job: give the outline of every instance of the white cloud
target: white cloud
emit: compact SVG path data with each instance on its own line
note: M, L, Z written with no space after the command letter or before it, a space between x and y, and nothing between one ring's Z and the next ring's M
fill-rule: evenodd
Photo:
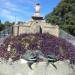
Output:
M34 3L34 0L14 0L16 1L10 0L0 0L0 12L1 10L0 15L2 17L6 19L4 20L15 21L15 14L17 17L17 21L25 19L28 15L28 18L30 16L31 18L31 14L34 12L30 9L32 8L32 3ZM24 18L24 16L25 16L25 17Z
M18 9L17 8L17 4L16 6L13 2L12 4L9 0L5 1L6 0L2 1L1 0L1 4L0 8L5 9L12 11L17 11Z
M32 4L36 1L34 0L18 0L18 2L26 4Z
M5 9L4 8L1 12L0 16L4 17L6 19L8 19L6 20L13 22L11 21L15 21L15 16L13 14L12 16L12 12ZM19 17L18 18L17 16L17 21L19 21L23 19Z
M12 15L11 16L11 12L5 9L4 8L1 12L0 16L4 17L4 18L9 20L10 21L14 19Z

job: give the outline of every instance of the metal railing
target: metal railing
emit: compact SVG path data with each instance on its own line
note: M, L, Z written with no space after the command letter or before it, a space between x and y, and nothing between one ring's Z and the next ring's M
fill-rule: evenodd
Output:
M60 30L60 34L59 34L61 38L65 39L74 45L75 45L75 37L61 29Z
M2 31L0 31L0 45L4 43L2 42L8 37L12 35L13 35L13 27L8 27L10 28L5 29Z
M2 31L0 31L0 38L3 38L13 34L13 27L8 27L10 28L5 29Z

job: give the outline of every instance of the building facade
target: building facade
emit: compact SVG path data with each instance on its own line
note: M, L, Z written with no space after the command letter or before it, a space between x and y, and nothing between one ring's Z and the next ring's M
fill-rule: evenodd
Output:
M28 34L33 33L31 34L40 33L48 33L58 37L59 35L59 29L58 25L52 25L48 23L46 23L44 19L42 19L44 18L40 16L40 5L38 2L35 7L35 12L34 17L33 15L31 20L32 21L30 21L26 23L24 23L22 22L14 25L13 30L15 37L17 35L24 34L24 33Z

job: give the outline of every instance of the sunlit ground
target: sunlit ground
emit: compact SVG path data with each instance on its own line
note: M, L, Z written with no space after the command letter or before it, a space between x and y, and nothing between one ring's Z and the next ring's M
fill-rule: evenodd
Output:
M54 63L57 68L56 68L51 64L48 65L47 62L43 62L35 63L31 66L33 68L31 69L29 68L27 64L28 63L24 63L19 60L13 63L14 64L5 63L1 62L0 65L0 75L75 75L75 66L69 64L69 61L59 61L55 63Z

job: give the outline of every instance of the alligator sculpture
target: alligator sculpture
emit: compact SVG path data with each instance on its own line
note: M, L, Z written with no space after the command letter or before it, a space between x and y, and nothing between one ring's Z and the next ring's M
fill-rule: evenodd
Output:
M38 52L36 53L37 52L33 52L29 55L30 57L29 58L25 57L27 56L25 55L26 53L23 55L21 56L21 60L22 59L26 60L28 65L30 69L32 69L31 65L32 67L32 64L40 62L40 59L42 59L42 60L47 62L47 66L50 64L52 64L55 69L57 69L57 68L54 63L58 61L59 61L56 57L51 55L47 55L47 57L41 56L43 55L38 54ZM35 54L34 55L34 53L35 53Z

